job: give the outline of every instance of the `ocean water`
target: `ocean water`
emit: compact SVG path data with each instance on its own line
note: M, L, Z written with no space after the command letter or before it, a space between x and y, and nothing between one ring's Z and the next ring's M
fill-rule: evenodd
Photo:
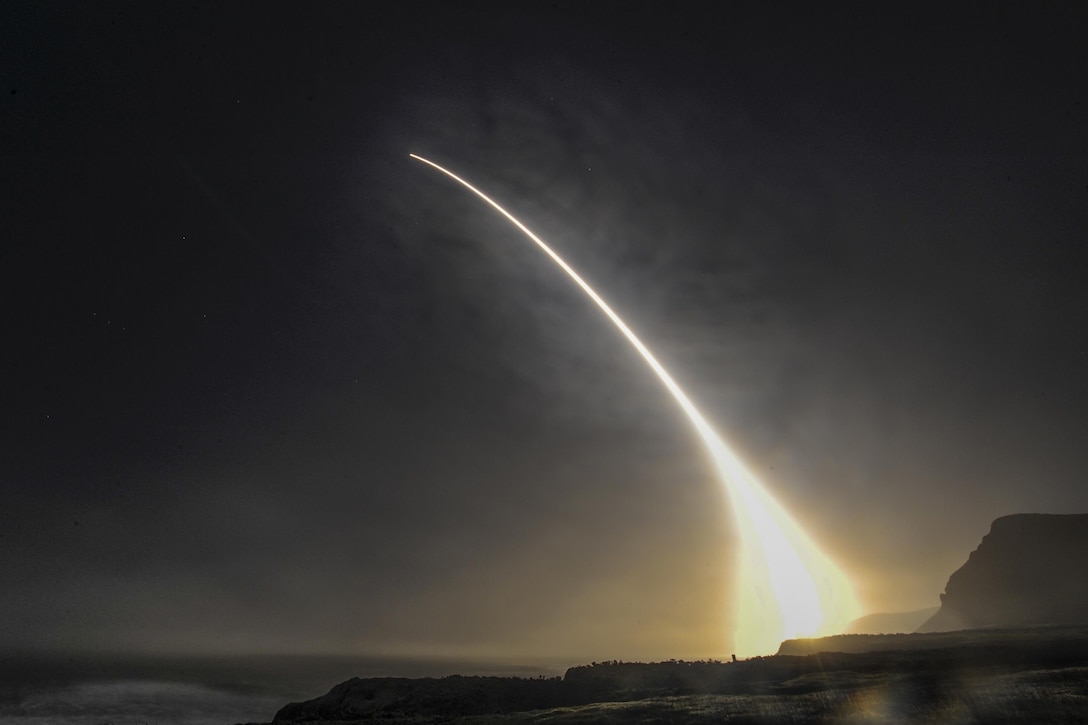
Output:
M50 657L22 655L0 658L0 725L168 725L232 725L236 723L269 723L282 705L323 695L335 685L352 677L439 677L451 674L517 676L527 677L562 675L567 663L543 661L528 664L475 660L298 656L206 657Z

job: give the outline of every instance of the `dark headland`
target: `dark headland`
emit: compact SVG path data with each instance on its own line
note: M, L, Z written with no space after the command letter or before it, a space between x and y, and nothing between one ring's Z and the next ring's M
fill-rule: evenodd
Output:
M917 631L928 632L995 627L1088 624L1088 514L1069 515L1019 514L998 518L964 565L952 574L941 597L941 609Z
M1088 519L1088 515L1015 515L997 519L975 552L950 578L939 611L914 634L852 635L785 641L776 655L739 661L628 663L613 661L570 668L563 677L531 679L499 677L393 678L349 679L317 699L286 705L275 715L274 723L339 723L380 721L388 723L474 723L745 722L1068 722L1088 720Z

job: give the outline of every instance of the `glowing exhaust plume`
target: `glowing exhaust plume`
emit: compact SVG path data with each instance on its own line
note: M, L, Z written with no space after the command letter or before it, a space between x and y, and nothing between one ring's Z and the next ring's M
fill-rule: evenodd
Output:
M773 653L783 639L839 633L859 612L850 584L842 572L823 554L726 445L650 351L610 307L559 255L510 213L478 189L450 171L413 153L409 156L430 166L465 186L510 221L570 276L626 337L680 405L703 440L728 491L744 549L738 580L734 651L743 656Z

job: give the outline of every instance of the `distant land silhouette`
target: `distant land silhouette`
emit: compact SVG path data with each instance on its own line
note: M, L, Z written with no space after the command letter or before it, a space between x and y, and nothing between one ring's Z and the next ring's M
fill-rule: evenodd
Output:
M928 608L906 612L870 614L851 621L844 630L844 634L883 634L906 633L914 632L938 611L939 607L934 606Z
M938 612L917 630L921 633L994 627L1088 624L1088 515L1016 514L995 519L988 533L964 565L950 576Z

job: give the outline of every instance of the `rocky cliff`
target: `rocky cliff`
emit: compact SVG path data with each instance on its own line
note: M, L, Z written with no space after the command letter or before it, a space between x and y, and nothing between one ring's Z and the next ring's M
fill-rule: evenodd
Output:
M963 566L952 574L941 597L941 609L919 628L918 632L934 632L973 628L1033 626L1067 624L1088 624L1088 514L1066 515L1020 514L1000 518L994 521L989 532Z

